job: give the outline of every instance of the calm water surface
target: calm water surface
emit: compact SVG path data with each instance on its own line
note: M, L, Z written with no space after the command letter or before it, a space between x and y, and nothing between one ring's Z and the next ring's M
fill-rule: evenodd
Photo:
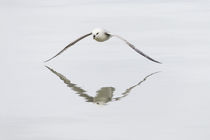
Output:
M210 140L210 78L209 74L210 68L210 25L210 10L205 1L196 2L170 1L166 2L116 1L97 1L89 0L85 2L59 0L47 1L29 1L21 0L11 2L1 1L0 15L2 20L1 25L1 42L0 61L1 67L0 110L0 139L5 140L92 140L98 139L107 140L126 140L130 139L159 140ZM164 63L160 65L152 62L139 55L115 37L104 43L96 42L90 37L83 40L49 63L42 62L56 53L71 41L82 35L91 31L95 27L103 27L124 37L147 54Z

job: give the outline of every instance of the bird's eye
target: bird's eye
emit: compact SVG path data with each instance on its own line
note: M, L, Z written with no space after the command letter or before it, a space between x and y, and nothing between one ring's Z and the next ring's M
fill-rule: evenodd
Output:
M100 34L98 33L97 31L96 35Z

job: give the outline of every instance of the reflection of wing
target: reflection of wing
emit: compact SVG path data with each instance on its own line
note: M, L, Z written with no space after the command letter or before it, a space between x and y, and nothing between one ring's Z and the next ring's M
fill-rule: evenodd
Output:
M155 60L144 53L138 49L133 45L123 38L117 35L112 35L122 40L130 47L138 53L150 60L157 63L161 64L161 62L160 62L156 60Z
M81 37L72 42L63 49L61 51L51 58L43 62L47 62L51 60L59 55L67 49L79 41L88 36L92 34L93 33L89 33L85 35L84 35Z
M123 92L121 97L119 97L113 98L113 102L114 101L120 100L120 99L125 97L129 94L131 90L137 86L138 86L142 83L147 80L147 78L157 73L158 73L160 72L156 72L152 73L148 75L141 81L135 85L125 90L127 91Z
M47 68L53 73L59 77L64 83L78 94L80 94L78 95L85 98L87 102L93 102L93 97L89 96L90 95L85 94L86 91L76 85L77 84L71 83L71 81L66 78L66 77L59 73L47 66L45 67Z

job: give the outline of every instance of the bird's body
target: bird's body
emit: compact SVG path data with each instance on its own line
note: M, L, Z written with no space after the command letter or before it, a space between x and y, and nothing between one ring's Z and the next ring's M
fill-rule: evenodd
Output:
M110 33L104 29L100 28L95 28L92 32L82 36L74 41L72 42L68 45L62 50L54 56L51 58L45 61L46 62L47 62L61 54L63 52L70 47L79 41L91 35L93 36L93 39L99 42L103 42L111 38L112 37L116 37L120 39L126 43L126 44L138 53L150 60L157 63L161 63L159 61L155 60L144 53L138 49L133 45L123 38L117 35L114 35Z

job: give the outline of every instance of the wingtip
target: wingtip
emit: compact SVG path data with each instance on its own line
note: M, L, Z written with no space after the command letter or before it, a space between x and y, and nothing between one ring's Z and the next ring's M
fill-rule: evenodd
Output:
M159 64L163 64L160 62L155 60L151 60L154 62Z
M162 64L163 63L156 60L152 59L152 61L158 63L158 64ZM151 59L150 58L150 60L151 60Z
M53 71L53 69L46 65L45 66L48 70Z
M53 59L51 58L49 59L44 61L44 63L48 62Z
M49 69L49 68L46 64L45 67Z
M157 71L155 72L154 72L150 75L156 74L161 72L163 71Z

